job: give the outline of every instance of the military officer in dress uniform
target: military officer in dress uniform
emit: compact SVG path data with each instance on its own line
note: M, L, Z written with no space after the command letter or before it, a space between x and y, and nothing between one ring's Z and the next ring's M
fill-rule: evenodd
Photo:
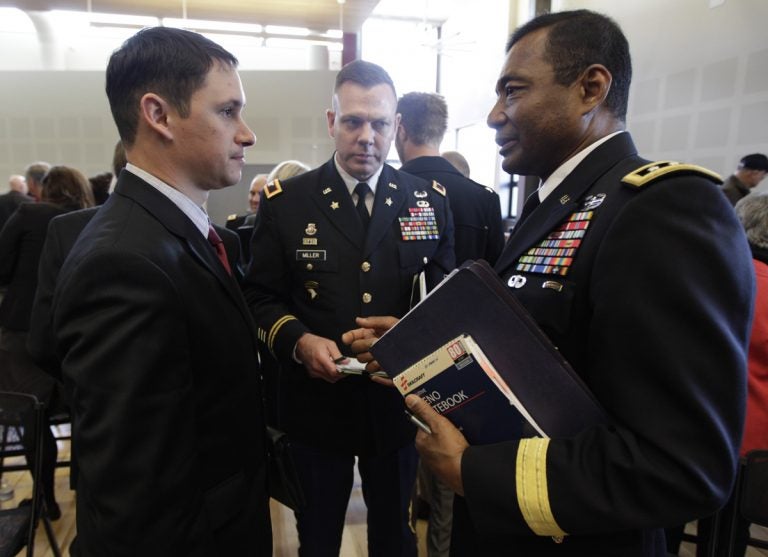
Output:
M253 255L244 290L256 320L261 340L281 365L279 385L279 424L293 440L298 470L308 504L296 514L301 556L338 556L346 509L353 481L353 467L357 456L368 513L369 556L416 556L416 543L409 524L409 507L416 470L413 425L405 419L403 400L395 389L375 383L365 376L348 376L339 372L335 360L352 353L341 342L341 333L355 326L355 317L385 313L400 316L407 312L422 271L428 285L434 285L454 267L453 224L444 187L400 172L383 163L398 125L395 88L389 76L380 66L356 60L340 70L327 120L336 148L334 156L323 166L283 182L276 180L265 188L252 239Z
M261 197L260 198L261 191L265 188L267 181L267 174L257 174L251 181L248 194L249 212L242 214L235 213L228 215L225 225L228 229L235 231L240 227L246 225L251 225L255 215L258 211Z
M482 446L468 446L462 434L418 397L408 396L407 405L431 426L432 434L417 433L417 446L426 464L457 493L451 554L455 556L610 556L665 557L663 528L713 513L727 500L733 483L744 417L746 360L754 286L749 248L714 174L693 165L643 160L624 128L631 69L627 40L611 19L588 10L541 15L515 31L508 45L506 60L496 87L497 100L489 115L506 172L539 176L544 181L530 199L494 269L541 326L603 406L611 423L592 427L568 438L529 438Z

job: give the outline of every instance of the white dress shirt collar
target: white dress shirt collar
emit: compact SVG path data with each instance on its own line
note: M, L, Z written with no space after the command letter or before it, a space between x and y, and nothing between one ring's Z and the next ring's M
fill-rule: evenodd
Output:
M146 182L168 198L194 223L195 227L199 229L202 235L207 239L210 221L208 216L204 209L194 203L191 198L144 170L130 163L124 168Z
M362 181L357 179L356 179L344 170L338 162L335 154L334 157L334 162L335 166L346 186L350 195L352 194L356 185ZM369 179L364 181L371 189L375 198L376 186L383 169L383 163L379 168Z
M621 133L626 133L624 130L612 133L596 141L588 146L566 161L551 174L543 184L542 183L537 191L540 203L544 201L585 158L599 146L611 138Z

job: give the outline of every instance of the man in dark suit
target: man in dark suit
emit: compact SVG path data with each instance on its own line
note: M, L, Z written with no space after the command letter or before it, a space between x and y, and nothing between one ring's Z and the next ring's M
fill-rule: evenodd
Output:
M36 200L27 194L28 190L24 177L20 175L12 175L9 180L9 186L10 190L7 193L0 195L0 231L8 219L20 204L32 202Z
M667 555L662 528L712 513L727 500L734 479L745 409L746 361L754 287L749 249L744 235L712 172L690 165L641 159L624 127L632 67L626 38L612 19L580 9L543 15L531 20L512 35L496 90L497 100L488 117L507 172L541 177L543 183L528 201L495 269L591 390L608 415L611 424L591 427L572 437L523 439L483 446L469 446L460 432L418 397L409 396L406 403L426 421L434 434L417 433L417 446L425 462L457 494L451 555L585 556L598 555L661 557Z
M38 161L27 166L25 170L25 179L28 190L28 194L35 200L40 201L42 197L42 192L43 188L42 183L43 178L50 168L50 164L43 161Z
M111 56L107 70L107 95L129 161L108 201L90 218L62 266L51 303L52 329L73 414L73 453L78 463L77 532L72 555L272 555L266 478L265 438L256 339L251 316L203 208L209 192L238 183L244 162L243 151L256 139L241 117L245 100L233 55L201 35L172 28L148 28L131 37Z
M368 512L368 547L370 556L416 556L415 538L409 523L409 506L416 470L413 426L405 420L403 402L396 390L376 383L364 376L345 376L333 361L351 353L340 341L341 333L355 325L355 317L386 312L398 316L407 312L421 271L432 286L454 267L453 226L444 187L400 172L383 163L398 125L394 85L383 67L357 60L345 66L338 74L331 108L327 113L329 133L335 140L336 153L325 165L281 183L278 179L265 187L252 238L252 261L246 276L246 295L256 318L260 338L281 364L279 412L280 425L294 441L299 471L308 505L296 514L301 556L338 554L357 455Z

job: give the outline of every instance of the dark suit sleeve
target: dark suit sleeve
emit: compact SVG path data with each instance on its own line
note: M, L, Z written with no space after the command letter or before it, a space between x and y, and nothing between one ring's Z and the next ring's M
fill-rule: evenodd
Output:
M613 420L612 427L593 427L572 438L526 440L467 449L461 462L466 498L474 524L482 536L508 532L543 535L590 534L678 524L712 513L725 501L731 488L743 422L746 360L753 292L749 254L741 227L720 192L712 184L680 179L652 186L627 204L608 230L596 259L589 283L591 317L581 325L588 328L587 367L582 373Z
M61 369L55 354L53 333L51 323L51 304L57 278L63 262L63 249L60 244L58 221L54 218L49 225L48 230L41 254L38 270L38 283L30 319L30 329L27 344L28 351L37 364L56 379L61 380Z
M273 205L262 193L262 200L255 221L251 242L251 261L246 274L244 289L246 300L253 314L257 327L259 339L279 361L290 358L297 341L308 329L289 308L292 284L291 271L284 256L284 250L278 233L277 222Z
M21 209L17 209L11 216L0 231L0 285L7 285L12 279L18 258L20 240L22 233L22 224L23 220L20 214Z
M126 251L106 254L96 251L76 266L65 265L54 299L53 322L59 354L67 354L63 364L66 385L73 391L74 411L78 418L74 428L75 452L79 467L78 487L88 486L82 493L98 493L98 497L87 503L93 510L86 516L97 523L87 525L100 531L100 538L112 540L110 548L97 548L93 554L128 555L210 555L211 548L199 481L200 471L194 469L199 459L196 453L196 416L192 382L188 328L196 325L189 320L181 296L167 274L144 257Z

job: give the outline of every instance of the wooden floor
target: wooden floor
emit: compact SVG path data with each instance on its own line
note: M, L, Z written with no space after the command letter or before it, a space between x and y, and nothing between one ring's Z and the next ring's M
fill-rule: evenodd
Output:
M367 557L366 511L362 496L359 475L355 474L355 483L349 505L343 535L340 557ZM68 468L57 468L55 477L56 489L56 497L62 512L62 518L52 523L63 557L69 557L69 547L75 535L75 496L73 491L69 489L69 477ZM298 542L295 529L295 522L292 511L273 500L271 504L274 552L274 557L295 557L298 552ZM0 501L0 508L9 508L17 506L20 500L31 497L31 482L28 473L24 472L6 474L3 478L14 490L14 497L6 501ZM53 557L44 529L41 525L37 531L35 546L35 557ZM417 524L417 533L420 557L426 557L425 539L426 529L426 522L420 519ZM695 557L695 545L684 541L678 554L682 557ZM768 551L749 547L745 557L768 557ZM69 441L59 442L59 457L69 459ZM768 540L768 529L753 526L753 535ZM695 533L695 522L686 527L687 532ZM22 552L16 557L23 557L26 552ZM66 433L66 424L61 431Z
M366 511L362 496L359 475L355 474L355 483L349 505L343 537L340 557L367 557ZM75 535L75 492L69 489L69 468L57 468L55 476L56 498L62 512L62 518L52 523L54 532L63 556L69 557L69 547ZM271 504L273 535L274 557L295 557L298 553L298 541L295 528L295 520L291 510L272 499ZM31 481L28 472L7 473L3 478L14 490L14 497L6 501L0 501L0 508L15 508L21 500L31 496ZM41 524L37 531L35 545L35 557L53 557L44 529ZM419 540L419 555L426 557L424 538L426 531L426 521L419 521L417 532ZM59 459L69 459L69 441L59 442ZM66 425L62 427L62 433L68 433ZM26 552L21 552L18 557L23 557Z

